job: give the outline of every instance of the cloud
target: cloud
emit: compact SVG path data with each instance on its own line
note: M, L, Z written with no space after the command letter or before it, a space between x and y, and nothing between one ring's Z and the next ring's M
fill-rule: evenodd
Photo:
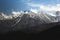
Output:
M27 3L28 6L33 7L39 7L41 5L39 4Z
M32 0L21 0L19 1L26 2L27 2L27 3L31 1Z
M6 19L12 19L14 16L15 18L22 15L20 14L24 12L22 11L17 11L19 12L15 11L12 11L12 13L8 15L7 15L3 13L0 14L1 15L0 18L1 20L1 16L3 18L4 17Z
M39 11L35 9L30 8L32 9L29 10L35 13L37 13Z
M17 16L21 15L21 12L17 11L19 12L13 11L12 10L12 15L15 17L19 17Z
M37 4L31 3L27 3L28 6L32 7L36 7L40 9L40 10L47 11L60 11L60 4L52 5L47 5Z
M41 10L52 11L60 11L60 4L56 4L55 6L51 6L53 5L49 6L41 5L40 8Z

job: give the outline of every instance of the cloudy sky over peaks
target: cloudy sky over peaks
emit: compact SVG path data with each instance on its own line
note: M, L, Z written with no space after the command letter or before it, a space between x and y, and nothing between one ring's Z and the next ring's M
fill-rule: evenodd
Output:
M8 12L12 10L18 11L23 10L30 10L35 11L35 12L40 10L47 11L60 11L60 0L0 0L0 12Z

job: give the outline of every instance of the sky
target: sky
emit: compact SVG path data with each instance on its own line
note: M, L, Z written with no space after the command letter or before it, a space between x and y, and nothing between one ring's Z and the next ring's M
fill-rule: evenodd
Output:
M6 13L13 11L13 10L17 11L24 10L30 10L35 12L38 11L60 11L60 0L0 0L0 12L8 12Z

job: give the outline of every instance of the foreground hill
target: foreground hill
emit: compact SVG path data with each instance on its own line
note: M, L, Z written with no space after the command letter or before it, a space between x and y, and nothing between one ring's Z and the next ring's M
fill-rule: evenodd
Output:
M37 40L46 39L50 40L48 39L60 39L60 25L55 25L57 26L53 26L53 27L46 30L42 31L38 33L27 33L20 31L12 31L8 32L5 34L0 34L0 39L5 40L5 39L8 40L27 40L31 39L32 40ZM58 23L57 22L57 24L58 24Z

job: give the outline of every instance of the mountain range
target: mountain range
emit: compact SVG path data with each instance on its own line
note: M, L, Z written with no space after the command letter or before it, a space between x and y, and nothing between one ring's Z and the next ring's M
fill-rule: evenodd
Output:
M37 33L48 29L54 27L54 26L59 25L58 21L59 22L57 18L56 17L56 16L51 15L44 12L35 13L31 11L25 11L23 12L12 12L12 15L10 15L0 14L0 33L5 33L11 31L18 31L19 30L26 33ZM57 23L58 23L57 25L56 22Z

